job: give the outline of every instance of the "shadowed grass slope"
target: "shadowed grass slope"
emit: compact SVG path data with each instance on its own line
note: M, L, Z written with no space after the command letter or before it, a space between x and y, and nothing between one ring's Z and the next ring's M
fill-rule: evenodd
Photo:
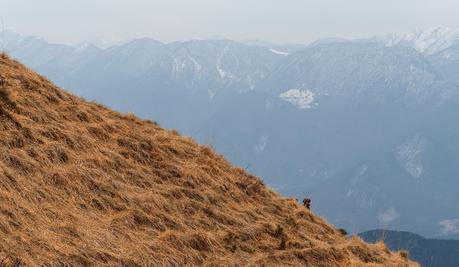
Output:
M118 113L94 103L89 103L58 88L51 83L5 55L0 55L0 266L177 266L190 265L223 266L259 265L273 266L413 266L404 253L391 253L383 244L369 245L356 238L347 239L336 229L292 200L283 198L263 185L259 179L232 165L208 147L198 145L191 139L163 129L154 123Z

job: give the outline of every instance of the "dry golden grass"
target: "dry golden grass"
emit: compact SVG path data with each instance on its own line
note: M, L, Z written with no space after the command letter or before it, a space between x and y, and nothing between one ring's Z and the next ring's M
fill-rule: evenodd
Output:
M208 147L198 145L191 139L163 129L151 122L115 112L95 103L89 103L67 93L5 55L0 55L0 266L181 266L186 265L203 266L417 266L404 255L392 253L381 244L369 245L356 238L346 239L338 230L293 201L282 197L269 189L257 178L231 165Z

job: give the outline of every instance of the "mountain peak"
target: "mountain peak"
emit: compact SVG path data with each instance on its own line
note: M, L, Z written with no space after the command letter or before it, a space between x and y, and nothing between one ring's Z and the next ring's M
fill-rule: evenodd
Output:
M2 204L0 211L0 264L33 265L37 264L82 266L93 265L117 265L134 266L157 265L173 266L182 265L304 265L324 266L363 265L400 266L415 265L396 253L392 253L378 245L369 245L356 238L347 239L335 228L292 200L283 198L266 187L259 179L232 165L210 148L198 145L191 139L161 128L154 123L118 113L94 103L89 103L62 90L20 64L2 54L0 62L0 199Z
M438 26L423 30L415 30L409 33L403 34L391 34L381 38L385 42L387 46L402 45L406 45L411 46L418 51L426 55L431 55L435 53L443 50L449 47L455 43L459 38L459 28L448 27L442 26Z

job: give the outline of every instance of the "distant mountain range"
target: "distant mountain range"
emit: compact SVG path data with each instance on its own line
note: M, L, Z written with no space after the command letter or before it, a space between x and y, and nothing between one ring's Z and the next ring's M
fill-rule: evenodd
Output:
M192 138L180 136L176 131L166 130L151 121L110 110L99 104L85 101L61 89L21 64L0 52L0 267L42 266L315 266L340 267L350 264L378 267L393 266L419 267L403 253L389 252L385 246L368 244L357 238L346 238L338 229L290 198L281 197L258 178L231 164L211 148L197 144Z
M335 224L354 232L383 227L412 231L431 237L459 237L459 212L457 188L459 184L459 126L456 119L459 112L459 38L455 29L436 28L427 31L350 41L339 39L320 40L308 46L296 45L274 45L258 41L237 42L229 40L193 40L166 44L150 39L139 39L104 49L92 45L70 46L50 44L39 38L6 32L4 44L8 52L61 86L89 99L93 99L120 110L155 119L163 126L176 129L214 147L235 163L262 177L271 186L288 195L313 198L312 208Z
M359 234L360 237L367 242L371 243L375 243L381 240L393 251L405 250L409 251L410 258L418 262L425 267L446 267L459 266L459 240L435 239L428 239L418 235L409 232L382 230L372 230Z

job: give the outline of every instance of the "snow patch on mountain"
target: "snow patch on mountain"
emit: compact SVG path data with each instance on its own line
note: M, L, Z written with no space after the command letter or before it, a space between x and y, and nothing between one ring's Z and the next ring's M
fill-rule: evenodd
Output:
M290 89L280 94L279 97L283 100L288 102L294 105L298 108L301 109L310 109L315 105L318 103L314 103L314 99L315 93L309 90L294 89Z
M289 53L281 51L274 49L269 49L272 53L280 55L287 56L289 55Z
M235 75L222 69L221 66L222 60L227 52L228 52L229 48L230 47L226 46L221 53L217 60L217 62L216 67L218 72L221 79L235 79Z
M227 74L223 69L222 70L218 64L217 63L217 67L216 67L219 74L222 79L226 78Z
M217 70L221 79L226 79L235 80L237 79L235 75L233 73L229 72L226 71L221 68L219 64L217 66Z
M189 60L191 60L191 61L194 65L198 73L199 72L200 72L202 68L201 64L199 64L199 63L194 57L188 56Z
M442 228L441 231L445 234L455 234L459 233L459 219L448 219L446 220L440 221L439 223Z
M345 196L347 198L352 198L358 205L361 209L372 210L377 203L377 198L380 193L380 189L369 180L367 174L369 167L367 164L362 164L356 168L354 175L350 182L348 190Z
M215 90L213 90L209 89L208 91L208 95L210 99L213 99L217 93Z
M399 217L399 215L395 209L394 207L391 207L386 210L382 212L379 213L378 219L382 224L386 225L393 221Z
M420 178L424 171L422 156L424 151L426 147L427 141L426 139L418 135L415 136L415 137L405 143L401 144L396 147L396 154L395 156L400 166L410 175L415 178Z
M364 164L360 166L357 171L356 176L359 177L364 175L368 170L368 166L365 164Z
M178 60L176 60L178 59L174 57L173 60L172 72L176 78L178 75L179 69L180 69L179 65L180 65Z

